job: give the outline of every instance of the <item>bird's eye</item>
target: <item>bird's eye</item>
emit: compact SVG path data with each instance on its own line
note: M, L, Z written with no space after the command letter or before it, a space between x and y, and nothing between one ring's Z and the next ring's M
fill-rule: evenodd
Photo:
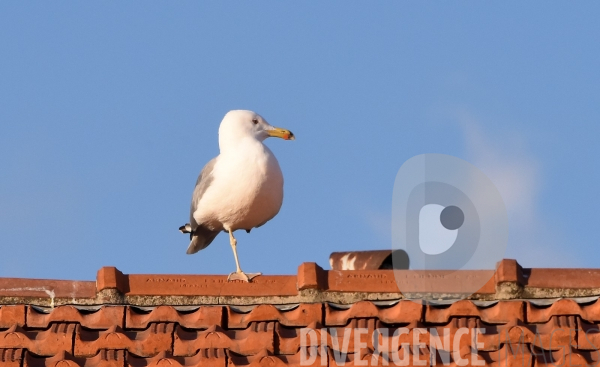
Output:
M255 118L252 120L253 124L256 124L254 125L258 124L259 120L258 122L258 119Z

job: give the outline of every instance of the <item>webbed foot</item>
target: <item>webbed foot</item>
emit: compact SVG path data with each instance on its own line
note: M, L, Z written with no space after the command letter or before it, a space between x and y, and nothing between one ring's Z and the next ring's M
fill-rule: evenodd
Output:
M227 280L229 281L238 280L242 280L246 282L249 282L254 278L258 276L262 275L262 273L245 273L242 271L238 272L233 272L228 276Z

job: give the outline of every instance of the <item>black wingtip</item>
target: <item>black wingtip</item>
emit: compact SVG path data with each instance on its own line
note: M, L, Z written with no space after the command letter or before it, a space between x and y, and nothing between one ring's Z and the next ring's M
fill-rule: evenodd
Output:
M181 233L191 233L191 227L189 223L186 223L186 224L178 228Z

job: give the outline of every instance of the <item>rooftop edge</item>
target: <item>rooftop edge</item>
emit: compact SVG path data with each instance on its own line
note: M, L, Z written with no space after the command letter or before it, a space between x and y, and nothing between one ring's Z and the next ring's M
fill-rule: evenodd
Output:
M303 303L316 303L325 302L349 304L365 300L422 299L449 300L461 298L465 288L475 279L491 279L478 291L467 299L487 301L521 299L574 298L600 295L600 269L576 269L522 268L516 260L504 259L498 263L496 270L423 271L415 270L325 270L315 263L303 263L299 267L296 275L266 275L255 278L251 283L236 281L227 282L227 275L191 275L125 274L114 267L103 267L98 271L96 281L49 280L18 278L0 278L0 305L29 304L50 307L69 304L78 305L95 305L112 304L145 306L168 305L213 305L224 304L237 305ZM424 288L424 279L436 278L433 289L430 282ZM399 289L394 272L400 276L403 293Z

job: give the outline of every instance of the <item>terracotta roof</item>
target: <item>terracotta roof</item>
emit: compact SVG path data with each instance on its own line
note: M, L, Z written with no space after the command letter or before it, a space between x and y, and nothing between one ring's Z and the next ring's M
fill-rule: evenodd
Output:
M465 328L476 330L479 346L475 349L473 340L465 337L447 351L437 347L436 360L454 365L474 354L487 365L498 366L590 365L600 362L600 301L600 271L595 269L523 269L513 260L503 260L488 284L468 299L452 302L452 296L460 287L440 277L440 290L428 290L429 296L439 296L436 302L415 303L399 292L391 270L326 271L313 263L301 264L296 275L258 277L255 283L227 282L224 275L128 275L109 267L99 270L96 282L35 280L0 278L0 366L244 366L248 365L301 366L302 353L315 357L311 365L359 365L362 359L370 362L376 348L371 337L378 334L380 345L393 348L393 333L403 329L395 346L409 358L410 364L417 363L417 358L427 360L434 349L430 336L448 334L452 340ZM403 274L414 281L413 290L420 294L418 279L428 274L405 270ZM454 283L466 282L481 272L460 272L453 274ZM303 330L315 330L316 339L303 339ZM384 356L375 362L385 366Z

